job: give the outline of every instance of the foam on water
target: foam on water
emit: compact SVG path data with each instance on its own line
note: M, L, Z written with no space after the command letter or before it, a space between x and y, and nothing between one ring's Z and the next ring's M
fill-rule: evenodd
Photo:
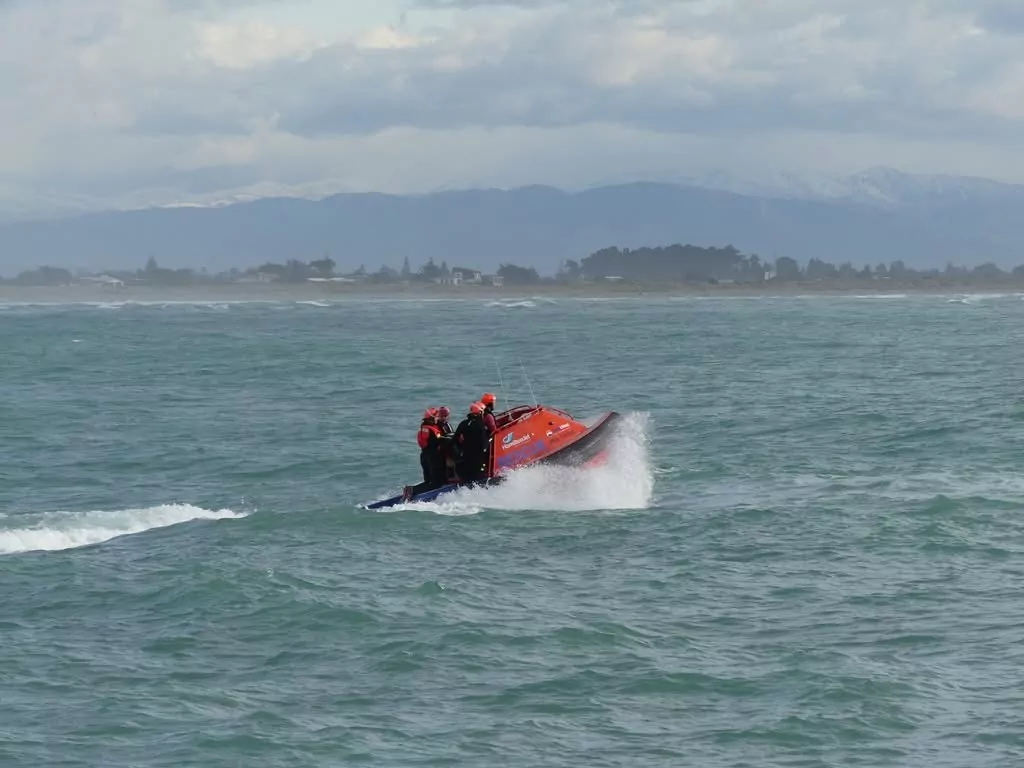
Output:
M601 465L587 468L556 466L527 467L511 473L499 487L462 490L443 497L439 501L406 505L394 509L423 509L444 515L460 515L475 514L484 509L562 511L640 510L648 508L653 494L654 474L648 457L648 432L650 419L648 414L634 413L622 416L610 444L607 461Z
M506 301L494 301L490 302L485 305L489 307L512 308L531 308L536 307L536 302L532 300L510 300Z
M855 295L851 298L861 300L867 299L872 300L898 300L910 298L909 297L908 293L879 293L875 294L861 294Z
M0 555L13 554L39 550L52 551L69 549L104 542L119 536L133 534L195 520L237 519L246 516L228 509L208 510L188 504L171 504L152 507L111 511L59 512L28 516L22 515L4 518L9 523L21 523L20 527L0 527ZM23 526L26 519L35 520L33 525Z
M1019 505L1024 504L1024 480L1019 475L985 471L961 472L951 470L897 475L890 478L888 489L880 493L884 495L890 495L903 500L917 500L929 498L937 494L960 498L974 498Z

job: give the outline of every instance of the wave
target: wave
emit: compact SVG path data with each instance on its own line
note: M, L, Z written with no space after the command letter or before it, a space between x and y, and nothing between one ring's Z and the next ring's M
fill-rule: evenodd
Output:
M525 300L517 300L493 301L486 304L487 307L516 308L531 308L536 307L536 302L532 300L527 299Z
M458 516L476 514L485 509L513 511L564 511L569 512L625 510L641 510L649 508L653 493L654 473L648 454L650 415L645 413L623 414L610 443L608 461L600 466L586 468L555 466L541 466L527 467L511 472L501 486L460 490L435 502L425 502L396 506L393 510L428 510L437 514Z
M70 299L49 301L8 301L0 302L0 310L21 309L63 309L72 310L91 309L112 310L136 308L159 309L184 308L197 308L221 310L227 310L234 306L257 305L272 305L284 303L279 299L217 299L195 299L129 299L109 301L75 300Z
M4 518L7 523L17 522L23 524L26 519L34 520L34 525L14 528L0 527L0 555L16 554L33 551L57 551L101 543L120 536L134 534L196 520L238 519L247 516L228 509L208 510L188 504L171 504L152 507L110 511L64 512L45 513L41 515L20 515Z

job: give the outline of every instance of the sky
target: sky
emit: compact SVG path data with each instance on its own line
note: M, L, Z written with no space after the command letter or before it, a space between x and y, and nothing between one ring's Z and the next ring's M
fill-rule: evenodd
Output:
M740 175L776 172L844 174L882 165L913 173L951 173L1024 183L1024 3L1019 0L370 0L0 0L0 203L25 209L53 206L122 207L198 202L276 194L321 195L339 191L425 192L438 189L546 184L570 188L719 170Z

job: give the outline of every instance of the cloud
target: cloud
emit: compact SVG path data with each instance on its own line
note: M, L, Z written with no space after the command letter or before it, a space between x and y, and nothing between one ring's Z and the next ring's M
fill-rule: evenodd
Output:
M379 29L361 39L394 39L396 44L371 46L354 39L321 46L298 66L293 59L267 72L252 107L277 108L282 129L304 135L363 133L398 125L444 128L515 125L549 127L605 121L661 132L730 134L785 130L853 130L915 138L965 138L981 133L1011 136L1018 131L1016 106L999 98L1016 84L1017 41L993 39L964 11L929 12L915 5L834 2L827 13L812 11L819 3L787 1L734 7L693 2L628 5L624 10L595 3L557 3L507 16L469 9L453 26L418 35ZM267 46L269 60L279 58L267 31L249 47ZM294 93L297 80L317 87ZM303 44L279 35L279 43Z
M199 56L224 69L250 69L261 64L287 59L306 60L315 50L327 46L326 42L302 30L284 29L268 24L256 21L243 24L208 24L198 28L196 52Z
M796 169L851 170L854 163L900 165L906 169L996 174L1024 180L1024 146L1024 55L1020 54L1024 15L1017 0L935 0L901 4L878 0L548 0L424 0L368 6L353 0L277 0L0 0L0 96L19 119L0 122L0 173L28 195L91 195L110 204L134 201L157 189L159 198L237 192L242 189L429 188L471 179L496 184L533 179L569 185L651 171L657 164L643 146L656 147L682 171L700 161L740 171L761 163ZM554 164L548 147L558 147L573 160ZM488 172L465 173L464 163Z
M1017 0L938 0L941 10L960 12L970 15L977 25L993 33L1005 35L1016 35L1024 33L1024 6Z

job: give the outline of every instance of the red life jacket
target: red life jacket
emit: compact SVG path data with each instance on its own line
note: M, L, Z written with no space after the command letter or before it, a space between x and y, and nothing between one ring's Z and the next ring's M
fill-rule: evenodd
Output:
M417 436L417 443L421 449L427 449L431 441L431 436L437 437L441 437L441 430L436 424L424 422L421 426Z

